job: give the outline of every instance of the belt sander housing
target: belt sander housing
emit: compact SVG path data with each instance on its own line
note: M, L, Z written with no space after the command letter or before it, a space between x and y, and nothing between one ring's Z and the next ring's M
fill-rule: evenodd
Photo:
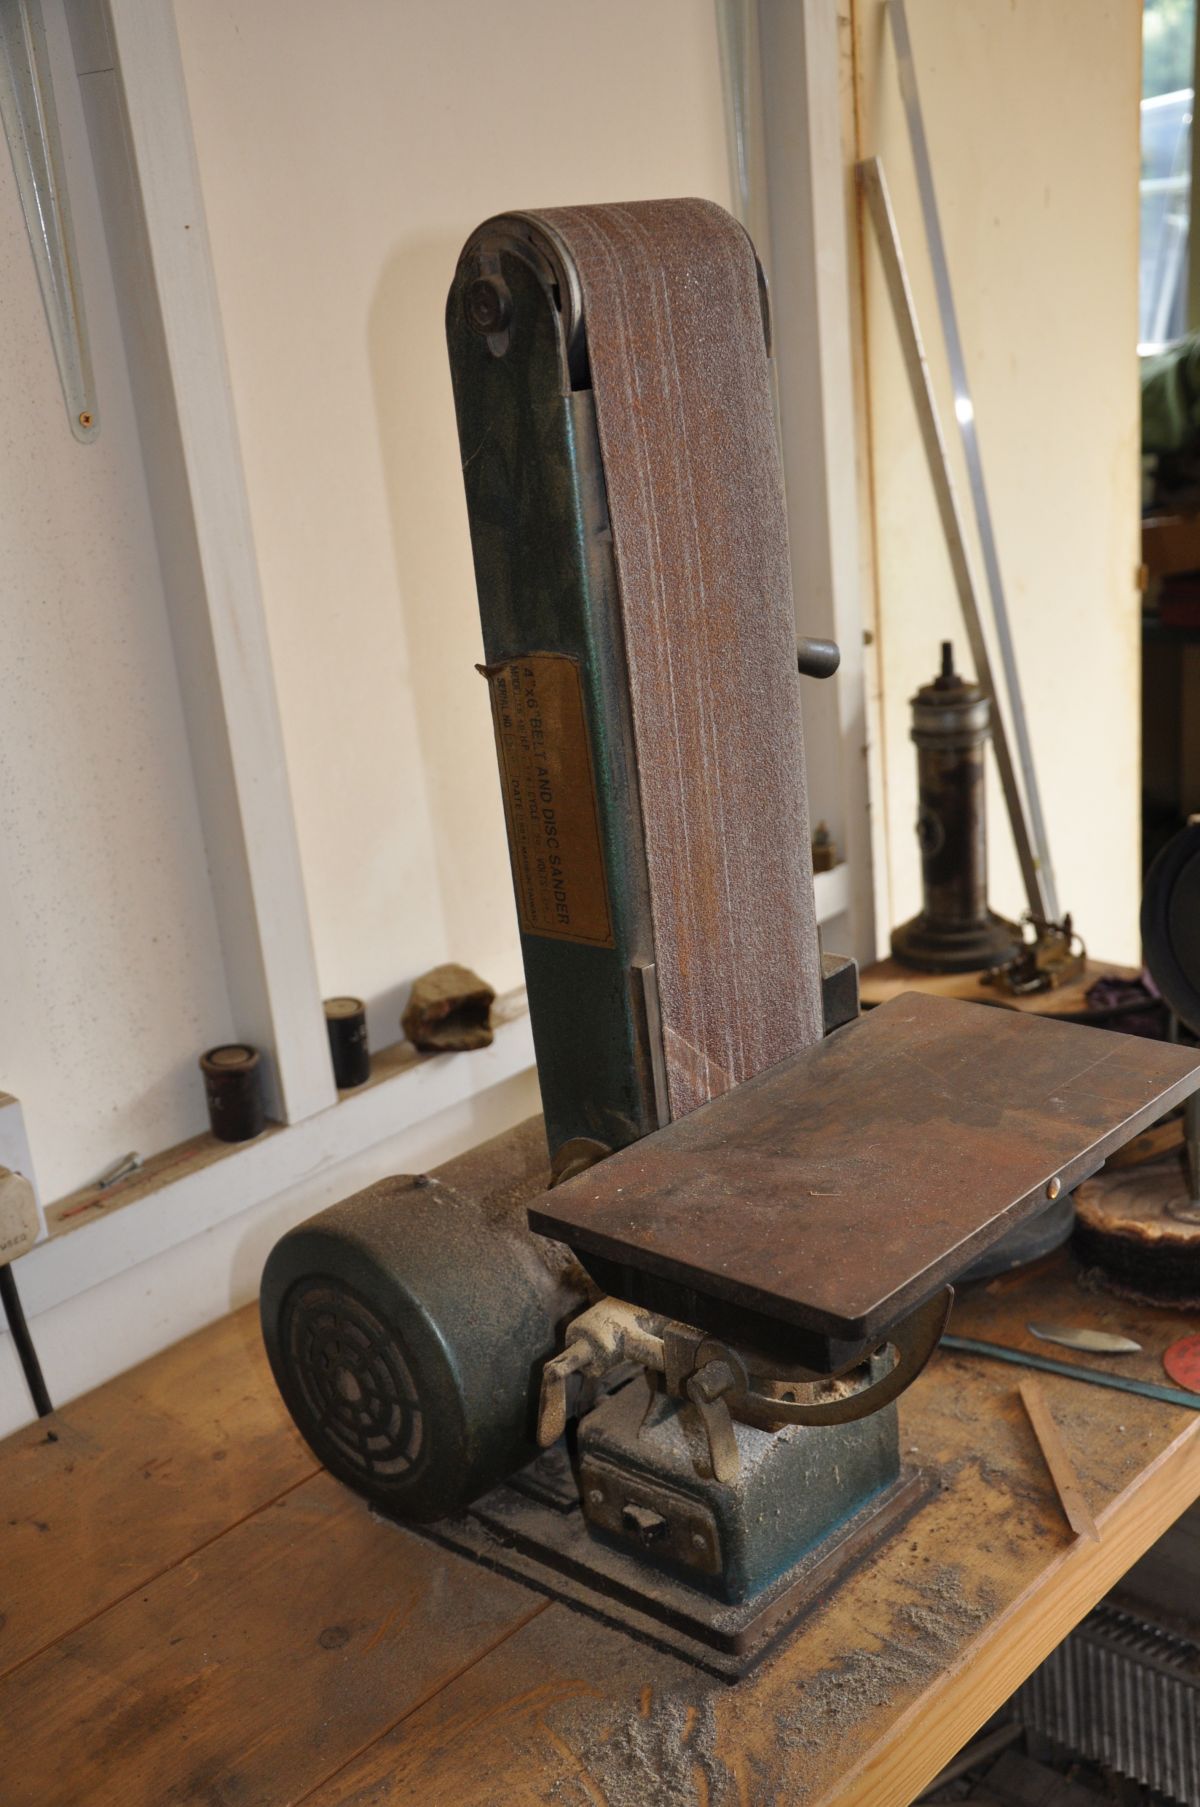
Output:
M283 1238L263 1275L263 1327L279 1387L314 1450L350 1485L443 1541L675 1648L723 1675L739 1674L839 1571L920 1502L920 1480L901 1473L896 1400L925 1363L945 1325L955 1273L1197 1084L1196 1055L1181 1049L914 994L860 1019L851 965L821 959L815 917L787 539L771 400L766 290L749 239L719 208L690 200L501 216L471 234L449 292L447 330L493 722L548 1142L530 1125L435 1176L386 1180Z

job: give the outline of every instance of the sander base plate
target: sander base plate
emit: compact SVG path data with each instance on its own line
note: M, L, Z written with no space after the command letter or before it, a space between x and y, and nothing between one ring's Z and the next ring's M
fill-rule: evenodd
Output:
M590 1536L579 1504L565 1505L554 1489L538 1485L538 1461L511 1482L494 1489L467 1511L430 1525L408 1525L409 1530L589 1614L728 1682L745 1675L813 1609L822 1604L838 1581L861 1564L922 1505L932 1491L932 1481L919 1471L905 1470L893 1485L871 1499L836 1531L745 1604L729 1604Z

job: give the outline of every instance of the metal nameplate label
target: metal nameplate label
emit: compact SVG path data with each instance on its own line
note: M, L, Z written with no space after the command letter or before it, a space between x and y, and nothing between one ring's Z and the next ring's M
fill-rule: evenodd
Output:
M578 662L563 654L535 653L478 668L488 679L520 925L524 933L602 947L614 946L595 790Z

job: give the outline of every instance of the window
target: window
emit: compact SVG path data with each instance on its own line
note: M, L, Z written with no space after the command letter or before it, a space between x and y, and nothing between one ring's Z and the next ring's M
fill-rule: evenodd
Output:
M1141 104L1141 207L1139 339L1143 350L1154 350L1188 331L1188 255L1196 0L1146 0L1143 17L1143 96Z

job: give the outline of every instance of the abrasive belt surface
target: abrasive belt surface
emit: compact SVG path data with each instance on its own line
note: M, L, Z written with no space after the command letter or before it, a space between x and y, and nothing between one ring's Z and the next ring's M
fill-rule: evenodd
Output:
M542 216L566 244L578 267L622 609L648 864L658 984L671 1115L676 1118L821 1037L821 993L787 533L755 258L741 226L713 203L685 200L549 210Z

